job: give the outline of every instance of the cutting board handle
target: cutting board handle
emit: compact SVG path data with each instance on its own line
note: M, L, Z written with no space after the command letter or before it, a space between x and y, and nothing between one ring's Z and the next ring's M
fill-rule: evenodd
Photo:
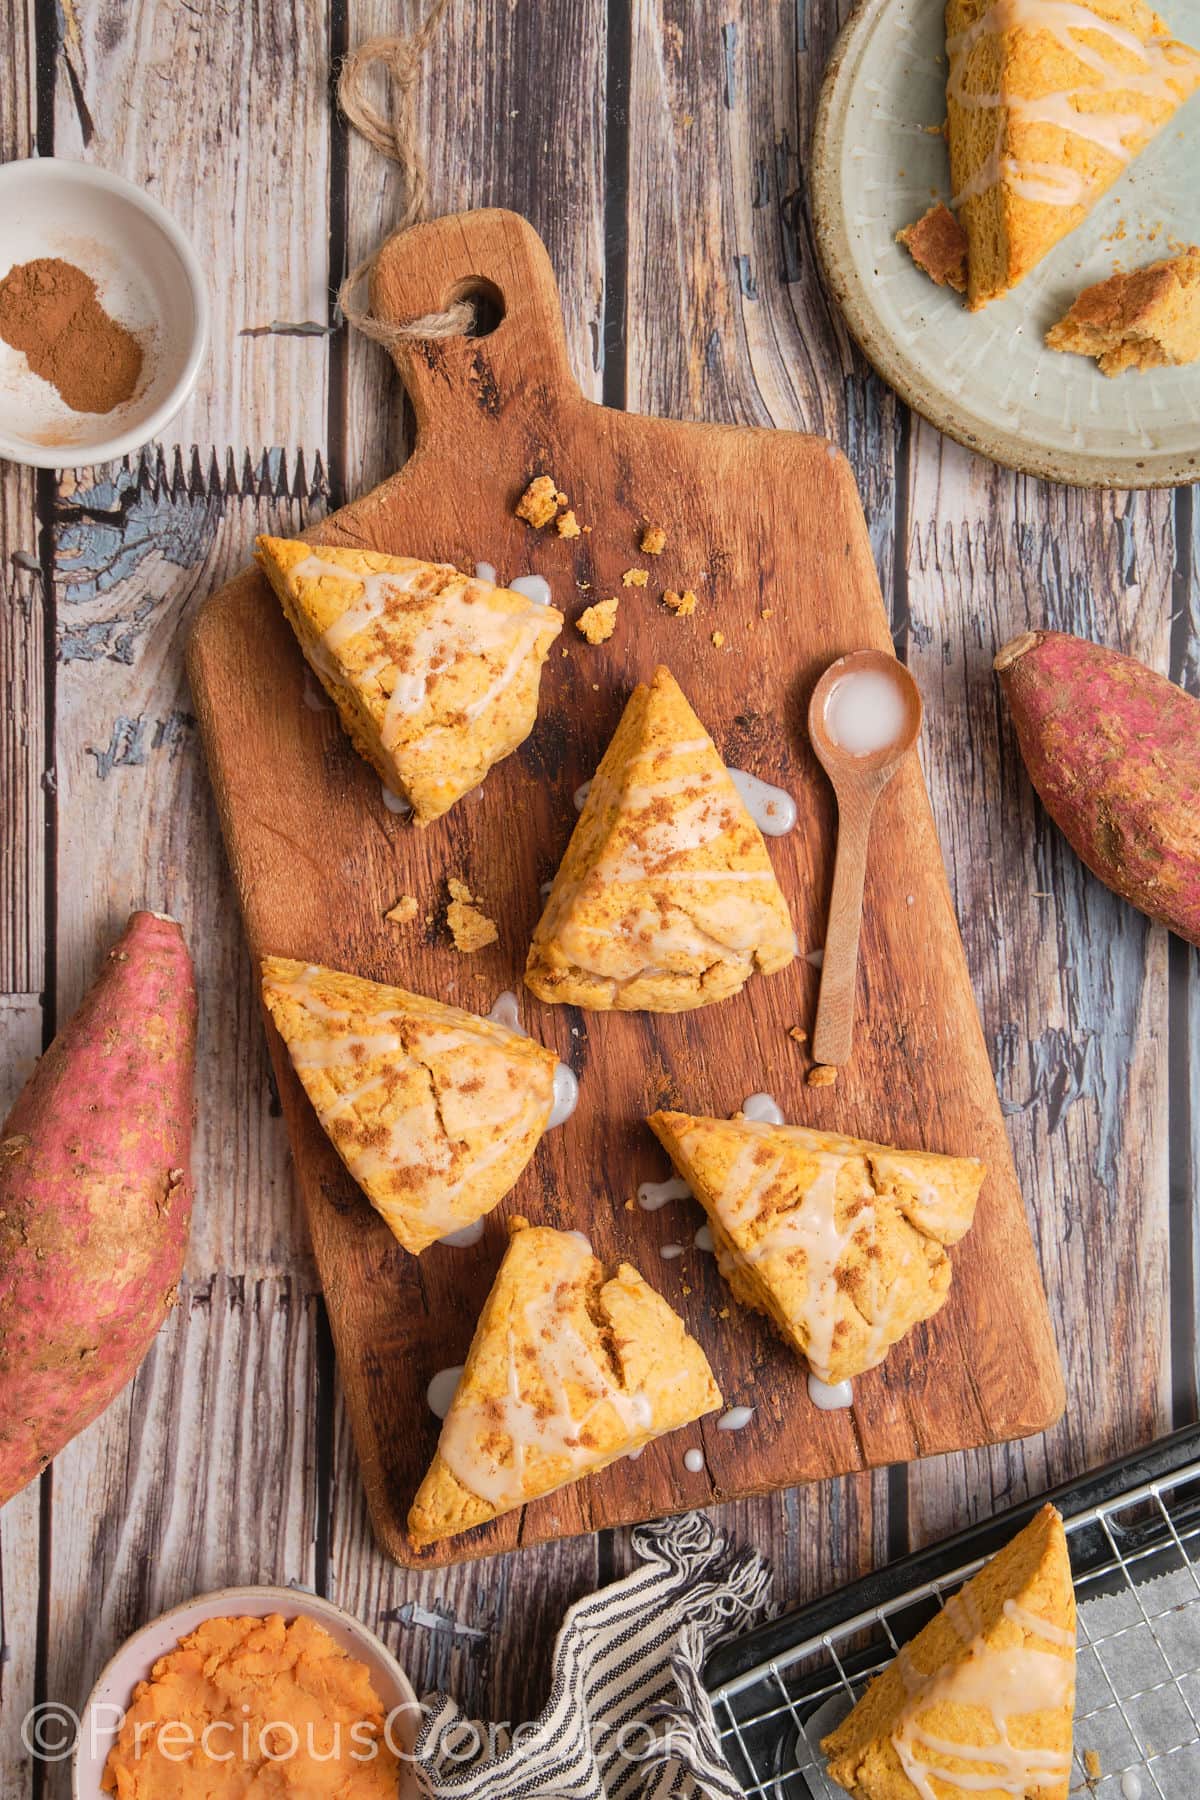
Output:
M487 335L404 341L391 352L412 401L419 433L451 447L456 439L515 405L534 418L578 390L569 365L558 289L545 246L525 219L507 210L489 209L443 217L416 227L388 242L380 252L371 275L371 304L375 317L401 321L444 310L455 299L482 297L484 313L503 314Z

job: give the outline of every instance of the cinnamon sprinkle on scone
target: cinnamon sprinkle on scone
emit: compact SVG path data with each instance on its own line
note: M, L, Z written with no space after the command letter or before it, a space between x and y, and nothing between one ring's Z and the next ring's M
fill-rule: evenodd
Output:
M920 218L896 234L896 240L907 249L915 264L939 286L948 286L960 293L965 292L967 279L967 238L963 227L944 202L939 201Z
M667 540L667 534L662 527L655 525L646 525L642 531L639 547L643 554L655 556L659 555L665 547Z
M613 634L620 600L614 597L595 603L586 609L576 621L577 628L590 644L597 645L607 641Z
M498 940L497 925L479 908L466 884L452 876L447 883L451 899L446 910L446 921L456 949L463 953L471 953Z
M556 484L549 475L539 475L531 481L517 503L515 510L516 516L525 520L536 529L542 529L555 517L560 503Z
M1140 370L1188 363L1200 359L1200 248L1191 245L1183 254L1128 273L1119 273L1082 291L1065 316L1046 333L1046 344L1051 349L1095 357L1101 372L1112 378L1131 368Z

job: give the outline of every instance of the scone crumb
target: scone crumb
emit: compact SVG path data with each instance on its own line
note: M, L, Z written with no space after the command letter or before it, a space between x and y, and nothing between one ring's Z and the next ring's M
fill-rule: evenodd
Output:
M727 1306L723 1306L717 1313L718 1319L728 1319L730 1316L730 1308Z
M1098 1780L1102 1774L1102 1765L1099 1753L1094 1749L1086 1749L1083 1754L1085 1769L1090 1780Z
M724 633L719 630L715 630L711 635L711 641L715 647L719 648L723 647L726 641Z
M408 923L416 917L418 909L417 901L413 896L406 894L401 896L393 906L384 913L385 920L399 925Z
M648 525L643 528L640 540L639 549L644 555L659 556L667 543L667 534L661 526L653 525Z
M818 1064L808 1072L806 1079L807 1085L815 1087L832 1086L838 1080L838 1070L836 1066Z
M456 949L463 953L472 953L498 940L497 925L480 909L466 884L457 878L452 877L446 882L451 898L446 910L446 921Z
M539 475L531 481L515 507L516 516L525 520L536 529L541 529L555 517L560 503L559 493L556 484L549 475Z
M947 286L960 293L965 292L967 281L967 237L961 223L944 203L939 201L917 220L897 233L896 240L908 251L914 262L936 285Z
M558 517L557 524L558 537L566 539L575 538L582 534L574 510L567 510Z
M593 604L580 614L576 622L577 628L590 644L598 645L606 641L612 636L615 626L619 604L618 598L614 597Z
M622 584L626 587L645 587L648 582L648 574L646 570L634 567L625 571L622 576Z
M688 588L681 593L669 589L664 592L662 597L664 605L679 618L689 616L695 612L697 604L697 597L694 591Z
M569 504L568 494L560 490L556 492L555 499L559 507L567 507Z
M767 620L774 616L774 609L770 607L766 607L761 610L760 615L763 620Z
M807 1042L808 1034L806 1030L797 1025L790 1028L788 1034L790 1038L798 1044L803 1044Z

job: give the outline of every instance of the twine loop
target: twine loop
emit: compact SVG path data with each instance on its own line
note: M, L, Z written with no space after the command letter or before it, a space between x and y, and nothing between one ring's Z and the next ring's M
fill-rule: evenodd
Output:
M476 315L469 301L457 301L444 310L407 321L387 321L374 317L367 305L356 302L355 294L385 248L426 217L428 174L417 126L417 97L422 61L448 9L449 0L435 0L422 24L411 36L379 35L366 40L346 55L338 78L337 99L341 111L368 143L399 166L405 203L398 223L387 239L349 272L339 286L337 306L350 324L371 339L386 346L421 339L443 339L468 333ZM369 76L378 67L384 71L391 112L385 116L368 95Z

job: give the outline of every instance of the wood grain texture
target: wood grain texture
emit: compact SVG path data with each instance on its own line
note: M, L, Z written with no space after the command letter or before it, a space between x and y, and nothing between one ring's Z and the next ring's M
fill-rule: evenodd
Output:
M149 0L113 5L91 0L64 0L56 16L56 42L41 45L54 70L53 144L57 154L97 162L148 188L186 231L207 275L211 318L209 353L196 392L163 435L165 447L233 446L237 453L281 444L290 456L325 442L328 296L328 33L325 7L300 0L258 0L252 5L169 5Z
M1045 815L1029 785L990 664L997 647L1035 622L1081 632L1166 669L1174 542L1170 495L1097 495L1045 486L990 467L920 424L915 429L907 550L911 665L927 700L924 748L945 853L1066 1366L1071 1403L1060 1427L1041 1442L909 1471L913 1537L922 1542L1169 1429L1171 1418L1168 1127L1167 937L1088 874Z
M472 6L458 0L427 59L420 94L420 127L429 162L432 213L493 204L508 204L528 217L548 244L559 284L569 358L584 392L599 399L603 368L605 203L607 0L555 0L554 6ZM509 1564L496 1599L477 1576L447 1577L437 1570L399 1573L382 1559L370 1528L341 1387L333 1381L336 1456L329 1496L327 1585L331 1596L352 1607L377 1595L384 1636L395 1645L418 1685L449 1686L465 1705L499 1717L528 1715L538 1704L540 1678L563 1607L600 1580L602 1540L596 1537L528 1548ZM344 381L334 399L331 439L341 449L333 471L338 493L361 494L397 467L407 453L406 412L399 374L383 349L350 332L344 346ZM351 132L344 139L347 263L365 254L389 231L398 209L395 174ZM417 21L418 7L413 0L350 0L345 25L349 43ZM479 1613L486 1615L487 1636L479 1637ZM491 545L479 543L476 553L490 559ZM569 47L568 55L547 54L550 47Z
M570 831L572 790L595 768L633 682L674 659L729 761L781 780L797 794L801 823L773 857L804 947L821 943L829 880L833 804L803 734L804 705L819 672L847 648L890 645L856 493L845 460L822 440L633 418L585 402L570 378L550 267L535 234L511 214L485 212L438 221L394 245L376 267L373 303L387 317L412 317L474 272L503 294L506 316L492 337L400 353L418 429L414 453L401 475L322 524L328 541L401 549L419 529L429 554L471 566L482 518L507 567L522 561L550 574L556 591L618 592L644 520L666 520L672 539L654 579L682 586L707 563L727 650L637 592L603 654L575 645L549 666L541 722L527 745L436 830L417 834L386 813L377 779L344 742L334 716L303 707L303 663L260 576L242 576L204 609L189 652L192 683L251 947L392 980L481 1011L518 979L544 879ZM661 1103L726 1114L766 1085L796 1120L904 1144L980 1154L992 1170L979 1224L956 1258L955 1299L860 1386L853 1415L821 1414L807 1402L802 1367L754 1323L736 1333L715 1323L723 1290L694 1254L660 1278L715 1359L728 1398L760 1394L756 1428L739 1441L705 1427L708 1488L689 1482L670 1443L426 1556L436 1562L676 1510L691 1503L1041 1429L1061 1406L1061 1383L920 776L909 761L880 805L864 947L860 1054L834 1089L806 1089L788 1026L811 1013L815 971L801 957L784 980L756 980L734 1002L688 1015L574 1015L526 1005L533 1032L580 1072L585 1099L571 1127L544 1140L535 1169L512 1198L548 1222L584 1227L608 1260L623 1252L652 1271L665 1220L623 1210L647 1167L642 1118ZM276 1065L376 1529L388 1553L413 1561L399 1521L433 1443L411 1433L429 1376L461 1357L496 1263L499 1218L475 1252L436 1249L417 1262L400 1251L344 1173L275 1040ZM398 944L383 915L398 890L434 907L454 874L483 894L502 928L501 944L467 964L435 939ZM530 535L512 509L533 468L550 468L594 533L574 546ZM807 493L806 512L776 511L768 537L745 498L772 489ZM279 703L264 715L261 696L274 683ZM805 1431L782 1429L801 1408Z

